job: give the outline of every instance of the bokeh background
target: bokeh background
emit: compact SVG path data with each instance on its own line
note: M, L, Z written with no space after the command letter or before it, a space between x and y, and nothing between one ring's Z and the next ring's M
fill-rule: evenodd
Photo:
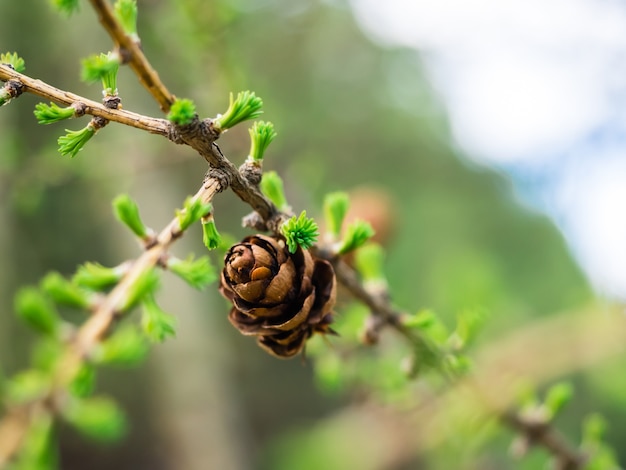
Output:
M608 183L592 179L591 158L610 147L612 162L620 162L620 127L602 133L602 119L570 123L570 134L561 131L557 146L546 128L599 101L619 104L616 73L608 88L573 105L563 91L582 96L573 65L601 57L609 65L618 63L624 52L603 21L581 14L588 32L604 32L604 42L576 36L576 22L567 23L569 36L558 36L559 15L546 15L544 2L531 2L520 16L519 1L494 9L490 2L379 2L336 0L140 0L139 31L146 54L174 94L194 99L202 116L213 116L227 108L228 92L251 89L264 99L265 119L273 121L279 135L267 154L265 168L277 170L285 180L288 199L296 212L320 213L322 198L327 191L348 190L363 198L366 209L378 210L368 197L385 202L387 270L394 302L407 312L430 308L451 325L458 311L478 307L491 313L482 338L484 344L555 314L588 307L599 312L621 297L618 267L608 271L593 246L618 255L622 214L604 208L619 207L619 171L609 166L615 191L589 202ZM138 369L102 371L98 390L116 396L130 416L131 428L127 440L112 446L95 445L61 424L60 456L62 469L277 469L542 468L546 455L538 451L519 463L506 454L513 434L504 428L472 446L460 435L424 452L412 440L429 430L356 390L333 391L317 383L313 361L280 361L268 356L227 324L227 306L213 288L198 293L167 274L158 302L179 318L177 338L152 349L148 362ZM111 266L137 255L139 248L126 230L114 221L109 203L117 193L128 192L138 203L145 221L156 230L167 223L186 196L196 191L207 168L204 161L187 148L113 123L106 128L72 161L59 155L55 143L66 127L80 128L79 122L38 127L31 111L39 99L25 95L0 112L0 365L7 376L27 365L33 336L12 317L12 297L20 285L36 283L50 269L69 275L87 259ZM87 4L67 20L42 0L22 0L18 6L4 0L0 50L18 52L26 61L28 75L97 100L100 86L80 83L80 59L112 47ZM609 437L625 462L626 415L622 358L618 357L567 376L576 385L576 397L558 423L573 443L580 439L580 423L587 412L600 411L609 417ZM128 69L120 72L119 89L125 109L159 117L159 110ZM249 209L229 192L215 202L218 229L239 238L246 233L239 222ZM219 146L237 164L249 152L246 125L224 134ZM172 250L180 256L204 252L199 228L193 229ZM580 1L576 5L614 5L605 17L617 22L614 2ZM585 84L592 88L605 86L590 75ZM581 238L579 227L597 238ZM555 72L547 80L541 65ZM384 374L388 364L372 372Z

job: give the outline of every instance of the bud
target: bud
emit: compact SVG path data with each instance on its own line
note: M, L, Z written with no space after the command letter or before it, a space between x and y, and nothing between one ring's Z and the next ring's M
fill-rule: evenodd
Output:
M315 333L334 334L330 326L336 293L336 280L331 264L324 260L313 258L309 251L298 247L294 254L290 253L283 239L260 235L248 236L240 243L233 246L226 255L220 288L221 293L234 304L229 315L230 322L244 335L257 336L259 345L272 355L283 358L293 357L303 350L306 340Z

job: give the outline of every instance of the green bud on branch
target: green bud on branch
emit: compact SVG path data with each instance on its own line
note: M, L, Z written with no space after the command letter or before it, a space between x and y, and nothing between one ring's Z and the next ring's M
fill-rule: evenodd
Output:
M71 281L78 286L98 291L106 289L116 284L122 277L126 271L126 265L121 265L115 268L108 268L96 263L89 262L79 266L77 271Z
M5 385L5 394L7 402L14 404L27 403L33 401L46 395L51 385L49 376L42 371L31 369L19 373L11 378Z
M457 317L457 324L456 329L450 339L455 343L454 346L457 349L465 348L473 342L485 322L487 315L483 310L471 309L461 312Z
M202 218L203 243L208 250L212 250L218 247L222 240L220 235L217 230L215 222L213 216L211 216Z
M91 364L83 363L78 369L70 383L68 389L75 397L84 398L91 395L95 387L96 371L94 367Z
M74 12L79 10L79 0L52 0L53 5L61 12L66 14L69 16Z
M200 290L216 280L217 276L216 271L208 257L201 257L194 260L192 255L185 260L182 260L174 257L170 257L167 262L167 268L180 277L186 282L193 287Z
M175 211L178 219L181 231L185 231L188 227L202 218L212 211L212 205L209 203L203 203L201 199L189 197L184 201L184 209Z
M142 362L148 351L148 346L138 329L134 324L126 324L118 330L101 344L94 358L98 363L111 365L124 366L134 366Z
M195 104L190 99L176 99L171 106L170 111L167 116L167 119L176 125L183 126L192 122L197 116Z
M83 60L83 65L81 78L87 82L102 81L103 93L106 96L117 96L117 76L120 62L117 54L110 52L106 54L95 55Z
M378 243L367 243L355 252L355 265L357 270L365 282L374 282L385 281L384 268L384 250Z
M38 103L35 108L34 114L39 124L49 124L74 117L76 112L76 109L72 107L68 107L62 108L51 102L50 105L43 103Z
M368 222L360 220L356 220L348 226L347 230L338 250L339 254L343 255L360 247L374 235L374 230Z
M96 131L94 125L90 122L87 126L82 129L77 131L73 131L66 129L67 134L58 138L59 152L63 155L70 155L71 158L75 157L77 154L91 138L95 135Z
M233 101L233 94L230 92L230 103L226 112L213 120L213 127L220 132L224 131L243 121L256 118L262 114L261 108L263 104L262 99L256 96L254 92L245 91L238 93L237 98Z
M573 387L571 383L565 382L560 382L549 388L546 394L544 405L549 414L549 420L553 419L571 399L573 395Z
M260 122L255 122L249 131L251 142L249 157L253 162L262 162L264 154L269 145L277 135L271 122L258 121Z
M112 204L116 218L127 226L135 235L143 240L148 239L148 230L141 219L137 204L126 194L121 194L114 199Z
M58 364L59 361L64 352L64 344L61 338L51 337L46 336L38 339L38 340L35 344L31 354L31 363L34 368L40 371L53 373Z
M302 211L299 217L294 216L282 224L281 231L285 238L290 253L295 253L299 245L303 249L307 249L315 243L319 234L317 225L313 219L306 217L306 211Z
M21 73L25 71L25 62L22 58L18 56L16 52L11 53L4 53L0 54L0 63L9 65L17 72Z
M88 294L56 272L49 272L43 279L41 283L42 290L52 298L57 303L87 310L90 305L90 299Z
M14 469L41 469L41 470L57 468L56 459L56 453L53 447L52 434L53 436L53 419L51 415L47 413L38 413L29 428L23 440L19 454L11 468Z
M137 278L131 285L127 291L127 295L119 309L121 311L127 311L131 309L146 297L154 293L158 286L159 282L159 276L155 269L153 268L140 274Z
M6 88L0 88L0 107L1 107L7 104L11 101L12 97L10 91Z
M122 26L126 34L132 37L137 42L139 39L137 33L137 5L136 0L117 0L114 6L115 15Z
M332 236L337 237L340 235L345 216L349 207L349 198L347 193L343 192L334 192L328 194L325 196L323 205L326 224L329 232Z
M34 329L41 333L48 335L53 335L56 333L60 323L60 319L57 313L44 296L38 289L31 287L26 287L17 292L15 299L15 308L18 315L21 318Z
M438 316L433 312L429 310L423 310L415 314L403 318L403 323L407 328L419 330L423 334L438 345L443 345L449 337L449 331Z
M273 202L279 210L285 210L287 207L287 201L285 197L283 183L279 175L274 170L263 174L260 184L260 188L263 194Z
M125 416L115 402L108 398L102 397L97 397L89 399L72 401L63 411L63 415L66 420L78 429L81 433L98 441L105 442L112 442L117 440L125 434L127 427Z
M146 337L152 342L162 342L169 336L175 336L175 330L176 318L160 309L153 296L147 296L142 303L143 310L142 315L141 324Z

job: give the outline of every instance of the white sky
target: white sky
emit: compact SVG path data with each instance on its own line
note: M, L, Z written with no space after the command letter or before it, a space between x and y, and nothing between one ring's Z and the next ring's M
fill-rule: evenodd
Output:
M589 278L601 293L626 299L626 4L616 0L385 0L351 0L357 19L374 38L385 43L410 47L421 51L433 84L440 92L447 107L454 135L460 147L475 161L502 169L534 176L547 183L540 187L540 200L547 201L543 208L557 221Z

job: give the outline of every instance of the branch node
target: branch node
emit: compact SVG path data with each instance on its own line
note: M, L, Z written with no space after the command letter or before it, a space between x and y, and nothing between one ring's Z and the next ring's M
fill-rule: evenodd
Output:
M252 212L242 218L242 226L246 228L250 228L254 230L264 232L268 231L268 227L266 223L260 215L256 212Z
M203 120L203 126L205 129L206 134L211 136L213 140L217 140L222 132L221 130L217 129L214 125L214 120L209 118Z
M120 46L118 46L117 51L116 51L120 60L120 65L126 65L131 62L133 55L131 51L127 48Z
M239 171L243 178L247 180L251 185L256 186L260 184L262 177L262 170L260 166L256 163L250 161L246 161L245 163L240 166Z
M80 101L76 101L71 104L71 107L74 109L75 117L81 117L85 115L87 110L87 105L84 103Z
M91 121L91 122L93 126L96 131L104 127L108 124L108 120L102 117L98 116L94 116Z
M232 176L227 170L220 168L211 166L205 176L204 182L210 179L214 179L218 182L218 186L217 191L218 193L223 191L229 187L232 181Z
M103 104L106 108L111 109L118 109L119 106L121 102L121 98L118 96L114 96L108 95L103 98Z
M7 89L12 99L20 96L23 92L24 90L24 86L20 81L16 80L9 80L5 83L4 88Z

